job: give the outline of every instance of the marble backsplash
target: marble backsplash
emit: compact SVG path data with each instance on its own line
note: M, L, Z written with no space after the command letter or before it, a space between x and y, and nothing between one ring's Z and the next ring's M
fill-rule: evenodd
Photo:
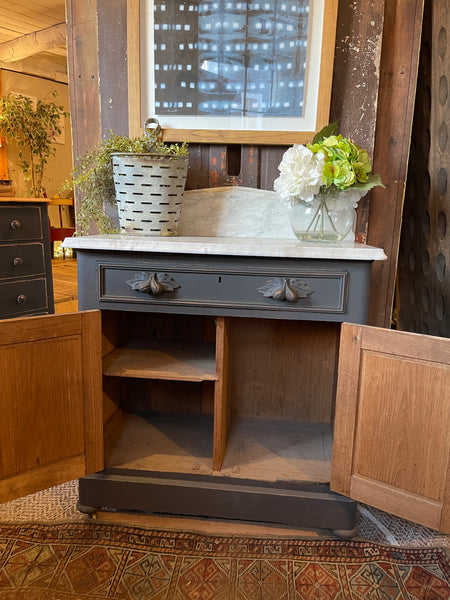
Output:
M185 191L184 195L181 215L178 231L178 236L234 237L243 238L296 239L291 229L288 207L282 203L275 192L245 187L230 186L226 187L212 188Z

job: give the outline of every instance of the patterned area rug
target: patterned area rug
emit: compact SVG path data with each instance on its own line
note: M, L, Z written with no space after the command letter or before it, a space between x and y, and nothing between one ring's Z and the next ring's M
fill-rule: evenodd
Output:
M0 505L0 523L63 523L84 522L89 518L77 510L78 490L78 479L65 484L47 489L41 492ZM445 547L450 549L450 535L446 535L401 519L389 514L359 503L358 508L358 538L364 541L368 541L395 546L422 547ZM331 537L328 531L327 540Z
M195 533L182 533L88 522L62 525L0 525L0 599L25 598L32 600L98 600L106 598L133 600L213 599L226 600L269 600L332 599L349 600L366 598L447 600L450 596L450 567L445 550L436 548L394 548L366 542L308 541L295 539L208 535Z

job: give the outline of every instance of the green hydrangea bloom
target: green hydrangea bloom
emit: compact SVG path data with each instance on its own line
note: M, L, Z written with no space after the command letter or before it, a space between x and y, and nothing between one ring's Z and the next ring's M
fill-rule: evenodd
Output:
M328 188L333 185L342 190L350 187L356 183L364 183L368 181L371 170L371 163L367 151L363 149L355 143L339 134L340 135L331 135L319 142L308 144L307 147L314 153L322 152L325 158L322 180L326 188Z
M326 162L324 166L323 179L324 184L329 187L333 184L340 189L346 189L354 184L356 179L354 171L349 161L343 160L336 160L332 162Z

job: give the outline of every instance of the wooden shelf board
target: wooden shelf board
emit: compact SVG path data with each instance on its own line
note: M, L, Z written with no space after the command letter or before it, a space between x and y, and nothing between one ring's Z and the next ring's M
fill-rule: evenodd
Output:
M171 343L163 342L154 347L124 347L116 348L103 359L103 375L134 378L155 379L199 382L204 381L213 381L217 379L216 374L214 344Z
M212 464L213 425L211 417L203 415L157 415L148 413L128 414L121 425L110 438L105 447L105 466L109 467L182 473L193 473L267 481L310 481L325 483L330 481L332 442L332 434L329 424L319 423L312 424L255 418L233 419L226 447L225 458L221 471L213 471Z
M9 196L10 197L2 196L4 197L0 197L0 201L3 202L15 202L22 203L26 202L35 203L44 203L48 204L49 200L46 198L24 197L26 198L13 197Z

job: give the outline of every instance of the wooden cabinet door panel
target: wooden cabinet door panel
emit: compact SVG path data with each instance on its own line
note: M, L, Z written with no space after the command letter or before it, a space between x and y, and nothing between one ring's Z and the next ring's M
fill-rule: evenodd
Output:
M101 363L101 328L99 310L89 312L5 320L0 325L0 379L2 383L0 431L0 503L101 470L103 466Z
M415 334L365 326L343 324L341 334L331 485L333 490L360 501L429 527L450 533L450 339Z

